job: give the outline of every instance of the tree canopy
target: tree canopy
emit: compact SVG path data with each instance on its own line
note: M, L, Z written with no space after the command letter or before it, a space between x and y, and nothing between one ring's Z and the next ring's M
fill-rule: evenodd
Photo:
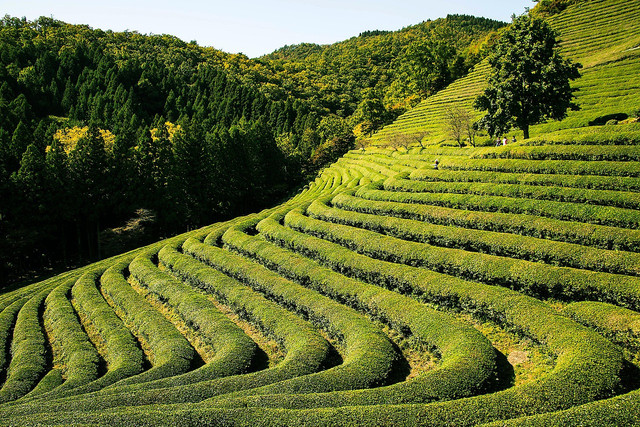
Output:
M559 42L553 29L544 20L523 15L514 19L512 26L506 29L494 47L488 58L492 71L485 92L476 99L475 107L488 113L478 122L492 135L504 134L514 126L522 130L526 140L529 136L529 126L548 119L560 120L566 117L567 109L579 109L573 102L573 90L570 85L570 81L579 77L580 65L562 57L559 51Z
M104 31L43 17L34 21L6 16L0 19L0 241L0 274L21 275L25 270L74 264L125 250L116 244L102 245L102 232L119 228L141 210L149 213L157 238L256 210L278 200L353 145L354 129L369 134L392 120L414 99L407 54L429 47L422 42L434 33L451 35L457 53L468 66L478 61L488 35L505 24L499 21L456 15L391 32L371 31L337 44L322 46L308 44L284 48L258 60L188 43L169 35L145 35L130 31L120 32ZM451 79L448 65L420 74L426 82Z

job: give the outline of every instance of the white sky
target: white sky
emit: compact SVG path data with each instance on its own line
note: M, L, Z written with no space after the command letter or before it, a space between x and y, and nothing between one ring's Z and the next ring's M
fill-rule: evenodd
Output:
M0 0L0 15L7 14L32 20L40 16L49 16L73 24L86 24L94 28L117 31L129 30L147 34L171 34L185 41L195 40L202 46L211 46L230 53L242 52L251 58L269 53L282 46L306 42L324 44L344 40L368 30L395 30L427 20L444 17L448 14L465 14L501 20L509 22L512 14L520 14L536 4L531 0L349 0L183 0Z

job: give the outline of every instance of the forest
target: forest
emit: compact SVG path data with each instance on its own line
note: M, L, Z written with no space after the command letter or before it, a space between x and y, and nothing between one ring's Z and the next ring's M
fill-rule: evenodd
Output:
M0 271L7 283L50 270L84 264L164 237L270 206L292 193L321 168L352 148L356 137L368 135L396 118L399 114L466 73L483 58L505 23L457 14L391 32L371 31L327 47L310 44L287 46L261 58L251 59L241 54L230 54L171 36L105 31L43 17L33 21L7 16L0 20L0 236Z

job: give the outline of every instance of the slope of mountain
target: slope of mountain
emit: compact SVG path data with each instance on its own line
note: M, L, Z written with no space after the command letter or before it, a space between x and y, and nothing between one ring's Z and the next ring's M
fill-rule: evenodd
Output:
M636 138L615 140L595 126L579 144L513 145L483 148L425 147L402 152L376 148L351 151L322 172L296 196L274 208L196 230L0 295L0 403L0 424L19 425L529 425L638 425L640 401L640 146L634 125L617 125ZM552 19L580 22L582 9L589 24L635 9L615 0L573 5ZM472 76L447 88L449 96L462 99ZM607 83L596 78L597 86L582 90L583 99Z
M571 111L564 121L545 123L532 127L531 136L539 135L558 130L605 124L608 118L630 116L640 108L640 102L637 95L640 87L640 6L637 2L597 0L574 4L561 14L550 17L549 22L559 34L563 53L569 58L583 65L581 78L573 82L576 92L576 103L582 108L578 111ZM439 143L450 139L445 129L445 111L448 106L458 106L473 112L473 101L484 89L489 67L484 61L465 78L459 80L401 116L393 123L374 135L370 140L375 143L382 143L398 134L411 133L417 130L430 132L427 138L430 143Z

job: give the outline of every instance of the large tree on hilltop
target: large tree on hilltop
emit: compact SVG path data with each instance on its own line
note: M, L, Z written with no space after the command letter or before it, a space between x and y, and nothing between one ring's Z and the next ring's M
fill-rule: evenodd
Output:
M498 41L488 59L493 71L488 81L488 86L483 94L476 99L475 107L488 113L478 122L492 135L504 134L511 128L515 126L523 131L525 140L529 137L529 126L548 119L562 120L566 116L568 107L576 111L579 107L572 102L573 90L570 86L570 81L579 77L580 64L575 64L561 56L558 50L559 44L554 30L543 20L524 15L515 19Z

